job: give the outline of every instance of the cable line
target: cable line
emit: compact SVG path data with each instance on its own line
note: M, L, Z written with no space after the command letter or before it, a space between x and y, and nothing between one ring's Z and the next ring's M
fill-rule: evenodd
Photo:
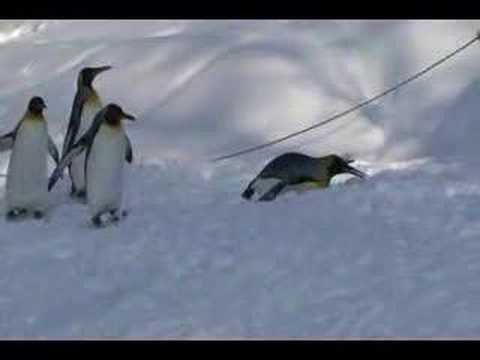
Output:
M478 40L480 40L480 31L478 31L475 37L439 60L403 81L392 87L344 111L322 121L303 129L272 140L265 143L238 151L211 159L214 162L229 159L266 148L300 135L329 123L347 115L381 98L398 89L419 78L469 47Z

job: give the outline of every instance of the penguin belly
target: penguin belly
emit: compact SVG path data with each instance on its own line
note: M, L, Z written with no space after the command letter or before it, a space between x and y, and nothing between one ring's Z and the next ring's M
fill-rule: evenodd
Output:
M327 187L328 183L320 181L307 181L297 184L292 184L285 186L285 188L280 191L279 195L283 195L292 192L300 194L316 189ZM252 184L252 188L254 191L253 199L257 200L260 198L280 182L280 180L276 178L259 178Z
M119 209L121 205L123 192L123 169L126 147L126 138L121 128L113 128L109 126L102 125L96 135L90 150L87 161L87 196L89 209L93 216L109 211Z
M77 191L81 191L85 190L85 154L84 152L75 158L74 158L70 166L70 173L72 181ZM101 110L101 104L98 102L94 102L90 101L85 104L82 113L79 130L75 140L77 140L86 133L90 127L96 114Z
M323 188L328 187L328 183L324 181L307 181L302 183L289 186L285 189L285 192L289 192L291 191L300 194L310 191Z
M26 120L18 130L9 163L7 175L6 192L6 200L8 209L21 208L29 210L37 210L41 211L45 209L48 195L47 188L47 160L48 138L47 128L44 121L34 120Z

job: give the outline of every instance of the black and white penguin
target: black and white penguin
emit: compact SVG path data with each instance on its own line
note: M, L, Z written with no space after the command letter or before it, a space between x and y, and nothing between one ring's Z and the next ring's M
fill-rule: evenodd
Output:
M312 157L299 153L287 153L277 157L267 164L261 172L251 181L246 189L242 194L243 199L251 199L255 193L259 196L258 201L270 201L275 199L282 191L301 188L305 189L310 188L324 188L329 186L332 178L336 175L344 173L349 173L361 178L365 178L366 174L359 170L349 165L353 160L346 160L339 156L334 154L321 157Z
M47 169L47 151L58 165L59 159L58 150L48 133L47 122L42 111L46 108L44 100L40 97L33 97L30 101L26 112L13 131L0 137L0 151L12 150L7 173L6 189L7 219L13 219L19 216L32 212L35 218L42 218L47 206L47 182L48 178Z
M77 80L77 89L71 111L69 123L62 150L62 157L66 155L73 145L90 127L95 116L103 107L101 99L93 86L94 79L101 73L111 69L111 66L103 66L101 67L88 67L84 68L79 72ZM84 154L73 160L69 168L69 174L72 182L71 191L71 195L81 199L85 198Z
M123 187L123 169L124 161L131 163L133 159L133 155L131 143L123 128L122 119L135 120L135 117L124 112L121 107L115 104L109 104L96 115L90 128L70 149L61 160L59 164L50 177L48 188L49 192L61 176L65 167L70 165L72 161L85 153L84 167L85 171L87 201L94 225L99 226L103 225L102 215L109 213L113 221L119 220L119 213L122 201Z

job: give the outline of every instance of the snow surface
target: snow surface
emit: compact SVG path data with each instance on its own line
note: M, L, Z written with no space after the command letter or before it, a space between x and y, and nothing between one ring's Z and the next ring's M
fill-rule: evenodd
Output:
M479 21L242 21L0 21L0 134L13 129L32 94L46 98L49 129L58 146L62 145L78 72L83 66L113 65L115 69L99 76L96 88L106 102L115 101L140 120L126 125L134 148L134 162L125 173L126 207L130 214L119 225L97 230L90 227L88 209L68 198L69 181L60 181L51 194L49 216L43 221L7 222L0 217L0 337L154 337L177 338L325 337L480 337L480 173L477 148L480 77L479 48L474 46L429 75L361 111L304 136L260 152L217 164L207 159L262 142L315 123L397 83L472 38L480 26ZM352 154L358 161L354 164L371 175L363 182L339 175L331 188L297 195L291 192L270 203L248 203L239 196L253 176L273 157L290 150L316 155L334 152ZM1 153L0 162L0 206L4 214L5 176L10 153Z

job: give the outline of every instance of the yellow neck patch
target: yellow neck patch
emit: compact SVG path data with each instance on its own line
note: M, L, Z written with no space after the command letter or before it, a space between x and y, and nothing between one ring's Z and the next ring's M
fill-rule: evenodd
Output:
M85 103L91 106L94 105L102 106L101 105L101 101L99 96L95 90L93 89L92 89L88 92Z
M120 120L116 121L105 121L104 123L110 128L114 130L120 130L122 127L122 121Z
M316 187L321 188L328 187L329 183L329 181L306 181L305 184L312 187Z
M34 114L29 111L27 111L27 112L22 120L23 121L34 122L38 122L45 121L45 116L44 118L43 114Z

